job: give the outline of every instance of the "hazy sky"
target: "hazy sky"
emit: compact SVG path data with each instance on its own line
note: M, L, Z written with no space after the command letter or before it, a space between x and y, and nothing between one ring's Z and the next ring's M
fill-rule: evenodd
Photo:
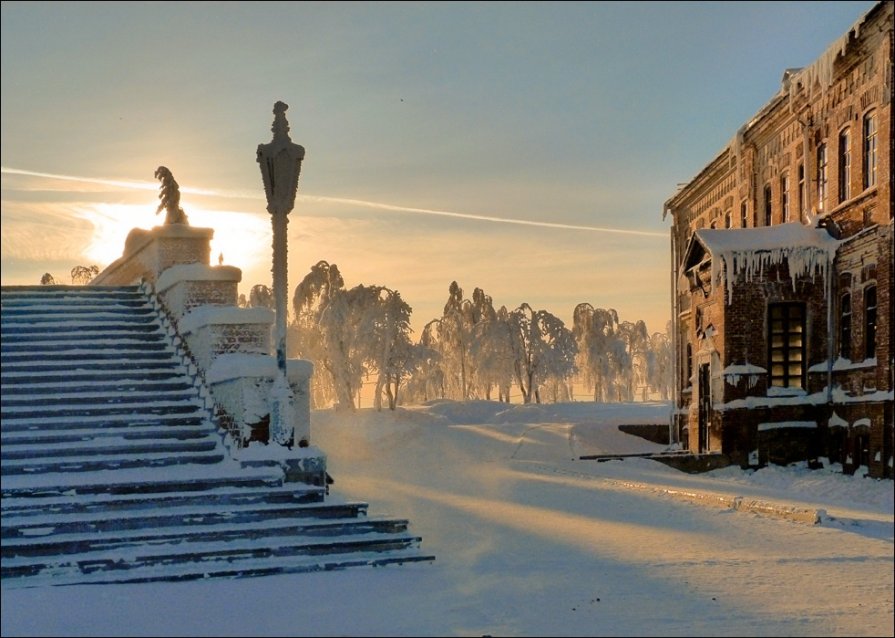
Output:
M306 148L296 207L289 219L289 291L319 259L338 264L349 287L362 283L396 288L412 307L415 329L441 313L452 279L470 296L476 286L510 309L524 302L569 321L579 301L617 310L622 320L645 319L651 332L662 330L669 317L669 222L661 218L662 205L680 183L691 179L776 92L785 68L808 65L875 3L871 2L464 2L458 3L4 2L2 6L2 270L2 284L37 284L45 271L67 284L73 265L107 265L121 255L127 231L161 224L155 168L167 165L181 186L183 207L193 225L215 228L214 256L243 269L242 293L258 282L270 285L270 229L255 152L258 144L269 141L274 101L287 102L292 139Z

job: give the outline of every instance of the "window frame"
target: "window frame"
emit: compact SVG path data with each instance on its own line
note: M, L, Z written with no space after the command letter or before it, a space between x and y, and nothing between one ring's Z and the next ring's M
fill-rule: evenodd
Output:
M877 313L878 308L877 287L875 283L865 287L863 295L864 307L864 360L871 359L876 357ZM871 301L871 292L872 294L872 304Z
M838 142L838 203L842 203L851 198L851 186L850 182L851 166L850 129L847 127L839 133Z
M840 295L839 312L839 356L847 360L851 360L852 349L851 345L852 333L852 298L851 291L849 290Z
M876 114L876 110L870 110L862 117L862 185L865 190L877 185L878 163L878 124ZM872 124L872 128L868 125Z
M828 182L828 163L826 143L822 143L817 146L816 152L817 168L817 211L821 212L825 210L825 202L827 194Z
M795 389L804 390L806 386L807 326L807 313L806 304L799 302L778 302L768 304L767 312L768 322L767 328L768 380L768 388L774 387L791 390ZM776 353L780 353L780 359L775 361ZM775 326L779 320L780 327ZM779 343L774 339L780 337ZM796 344L791 343L795 340Z

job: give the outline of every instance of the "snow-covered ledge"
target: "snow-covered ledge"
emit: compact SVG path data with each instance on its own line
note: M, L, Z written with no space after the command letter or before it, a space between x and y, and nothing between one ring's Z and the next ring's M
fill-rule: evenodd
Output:
M186 341L198 366L203 370L209 371L214 361L221 355L231 353L242 353L268 355L271 351L271 326L274 320L274 312L264 307L246 308L206 305L195 308L178 322L179 333Z
M195 308L206 305L236 306L238 295L238 285L243 274L240 269L232 266L210 266L198 263L176 265L168 268L158 278L155 288L170 313L178 320L191 312Z
M265 421L269 423L272 385L278 374L276 358L265 354L231 353L218 356L207 370L206 382L217 406L226 414L238 431L241 442L249 441L254 426ZM291 448L272 444L255 443L234 449L232 453L241 462L245 464L275 460L282 464L290 480L325 485L326 456L317 448L310 445L310 407L309 384L314 365L307 360L287 359L287 379L294 396L293 413L288 416L294 427Z
M214 233L214 229L193 227L182 224L167 224L148 230L138 228L132 229L126 240L123 256L111 264L91 281L91 285L129 285L138 284L144 279L153 283L157 281L159 275L172 266L180 264L209 264L210 252L210 242Z

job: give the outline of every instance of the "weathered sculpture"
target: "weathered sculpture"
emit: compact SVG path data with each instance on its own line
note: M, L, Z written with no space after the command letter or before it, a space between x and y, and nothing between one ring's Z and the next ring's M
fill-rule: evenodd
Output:
M179 186L170 170L164 166L160 166L155 171L154 176L161 181L159 197L161 201L157 209L156 214L166 209L166 215L165 224L189 224L186 214L180 206L180 197Z

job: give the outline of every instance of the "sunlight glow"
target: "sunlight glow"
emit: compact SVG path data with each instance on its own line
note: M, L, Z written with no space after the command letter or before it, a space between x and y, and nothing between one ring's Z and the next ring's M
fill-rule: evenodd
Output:
M211 265L217 265L219 255L223 255L225 264L245 269L254 268L269 259L271 230L265 217L245 212L227 211L211 211L189 206L186 211L191 226L213 228L215 232L211 244ZM122 256L127 235L134 228L150 229L164 223L163 214L155 214L155 203L149 202L145 204L112 204L98 203L81 205L74 210L75 215L91 224L93 228L92 238L82 254L92 262L104 268Z

